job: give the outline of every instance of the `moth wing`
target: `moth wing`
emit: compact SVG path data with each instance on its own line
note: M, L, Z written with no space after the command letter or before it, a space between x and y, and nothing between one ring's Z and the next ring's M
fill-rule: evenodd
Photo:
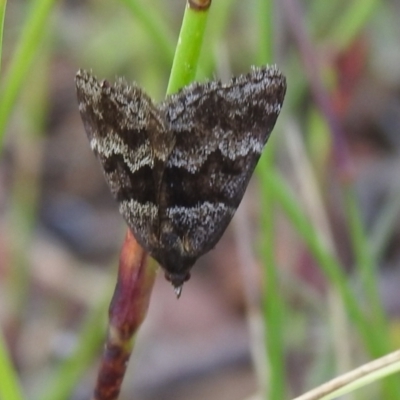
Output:
M162 122L159 118L159 112L155 107L151 99L136 85L129 86L121 79L112 86L106 81L100 82L88 72L79 71L76 77L76 84L79 107L80 112L91 147L102 165L106 181L113 195L120 205L120 211L132 232L140 244L150 252L153 234L158 228L157 188L153 178L152 170L154 165L154 157L151 144L150 130L163 130Z
M254 68L249 74L233 78L226 86L217 81L203 84L196 83L169 97L160 105L175 136L175 146L170 155L164 175L162 190L165 194L164 203L159 205L162 225L160 230L175 232L180 241L183 255L198 257L212 248L222 235L241 201L255 167L272 130L281 109L286 89L286 79L275 67Z

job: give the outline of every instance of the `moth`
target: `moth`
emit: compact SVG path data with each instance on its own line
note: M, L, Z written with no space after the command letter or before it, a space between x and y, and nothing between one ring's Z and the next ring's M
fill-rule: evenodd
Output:
M198 258L214 247L227 227L240 203L256 165L281 110L286 90L286 79L275 66L252 67L250 73L233 78L226 84L216 81L191 84L157 104L135 83L129 85L121 78L111 85L107 80L99 81L91 73L80 70L75 77L79 109L91 147L103 167L105 178L112 193L119 204L119 210L139 244L161 265L167 278L179 294L184 282L190 278L190 270Z

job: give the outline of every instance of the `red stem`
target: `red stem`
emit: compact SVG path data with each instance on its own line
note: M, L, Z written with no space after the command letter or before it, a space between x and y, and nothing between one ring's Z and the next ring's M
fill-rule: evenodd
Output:
M147 254L133 237L132 233L128 229L120 256L118 278L115 291L109 309L109 325L106 344L104 349L93 400L117 400L133 346L134 336L144 319L146 314L155 277L155 269L147 267Z

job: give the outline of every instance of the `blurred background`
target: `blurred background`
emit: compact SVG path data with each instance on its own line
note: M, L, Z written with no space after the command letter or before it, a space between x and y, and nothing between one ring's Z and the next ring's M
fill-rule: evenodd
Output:
M283 0L273 5L271 22L268 0L213 0L197 79L227 79L269 61L269 44L273 44L273 61L287 77L288 89L284 107L264 156L234 220L215 249L197 262L179 300L162 273L158 274L146 320L140 329L120 399L152 400L249 399L266 392L269 399L290 398L362 363L392 351L400 345L400 228L399 219L400 197L400 1L358 0L307 1ZM115 285L118 257L126 227L103 179L101 169L89 147L77 107L74 78L78 68L91 69L96 76L113 81L118 75L139 83L157 102L164 98L185 4L185 0L80 0L9 0L5 16L0 83L0 123L2 154L0 161L0 323L2 335L26 399L87 399L91 396L106 330L107 308ZM390 381L359 391L357 399L400 398L397 384Z

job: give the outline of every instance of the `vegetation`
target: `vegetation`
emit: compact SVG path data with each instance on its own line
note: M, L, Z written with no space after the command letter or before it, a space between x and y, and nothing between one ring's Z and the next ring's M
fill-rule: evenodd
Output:
M249 207L244 212L246 217L235 225L239 245L253 255L262 273L262 288L251 272L243 272L242 277L259 392L255 398L274 400L291 398L365 362L381 357L395 350L399 341L395 318L385 310L379 286L383 265L395 264L392 248L399 245L396 222L400 206L399 187L388 182L389 188L382 201L367 215L364 205L366 200L358 190L362 177L377 160L392 160L396 152L384 126L375 127L379 139L370 139L370 131L360 138L349 121L371 118L364 109L357 113L351 109L360 87L371 88L373 79L392 99L400 85L400 76L393 73L385 59L397 45L398 33L394 23L397 11L393 5L373 0L306 1L307 8L300 10L297 1L250 0L246 1L214 0L210 10L204 38L183 49L175 63L167 90L167 84L184 9L184 1L141 0L62 2L47 0L13 1L0 0L0 49L2 63L0 81L0 141L4 171L13 170L2 189L6 207L1 221L0 268L0 311L2 331L0 338L0 400L45 399L59 400L70 398L101 352L105 329L105 322L115 271L93 273L103 277L95 296L89 293L94 282L89 278L85 295L85 315L72 351L57 362L47 360L35 382L28 382L29 363L19 368L10 360L19 360L24 333L31 332L36 307L56 315L53 324L62 325L67 318L61 311L69 308L70 296L46 284L44 276L64 271L45 258L40 260L48 269L32 272L43 205L42 198L51 185L44 179L46 144L51 134L51 119L56 113L53 94L57 85L74 85L72 72L82 67L108 78L121 75L138 82L157 100L195 79L200 80L247 71L252 64L276 63L287 76L288 90L283 112L257 169L260 221L255 244L249 238ZM400 398L399 376L384 377L400 369L400 360L394 356L366 377L355 376L357 387L375 381L373 389L350 390L354 399ZM181 33L180 40L185 42L193 25L200 22L193 19ZM238 256L246 271L251 271L254 259ZM302 365L289 374L291 357L299 357ZM61 107L76 111L74 100L67 96ZM379 101L379 91L376 102L381 108L377 119L384 118L387 104ZM187 60L198 65L187 73L183 70ZM78 273L75 260L69 268ZM71 164L80 162L71 155ZM38 296L38 287L47 293ZM12 162L6 158L12 152Z

